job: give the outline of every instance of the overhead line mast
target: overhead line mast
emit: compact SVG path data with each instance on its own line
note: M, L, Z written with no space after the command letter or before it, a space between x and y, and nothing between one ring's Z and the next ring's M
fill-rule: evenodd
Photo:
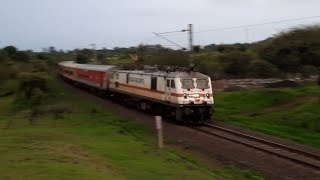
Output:
M189 46L189 66L191 71L193 71L194 67L193 58L193 25L191 24L189 24L187 29L184 29L180 31L174 31L158 33L152 33L159 37L166 40L167 41L173 44L178 47L182 48L182 50L186 50L187 49L183 47L177 43L176 43L172 41L167 38L163 37L162 34L176 33L179 32L188 32Z
M193 26L194 25L190 24L189 24L188 28L189 26L188 32L189 30L189 47L190 45L189 49L190 47L189 52L189 65L191 69L191 71L192 71L194 67L193 58Z

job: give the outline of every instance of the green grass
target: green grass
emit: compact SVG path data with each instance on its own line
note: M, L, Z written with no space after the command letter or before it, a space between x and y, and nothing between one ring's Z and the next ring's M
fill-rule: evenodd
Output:
M141 125L123 117L116 115L107 109L90 100L65 91L59 84L55 84L57 100L52 100L41 109L45 111L51 108L62 107L69 110L69 113L64 113L63 118L55 119L53 115L49 113L41 114L32 124L24 118L28 110L17 111L12 106L13 96L0 98L0 179L198 179L263 179L255 173L235 167L224 167L212 169L191 157L167 147L161 150L157 148L151 133Z
M270 134L320 148L320 112L319 114L320 105L319 96L320 98L320 88L316 85L308 84L300 88L296 89L284 88L286 89L266 89L241 92L230 92L218 94L215 99L216 103L216 118L233 124ZM288 103L293 103L293 105L286 107Z

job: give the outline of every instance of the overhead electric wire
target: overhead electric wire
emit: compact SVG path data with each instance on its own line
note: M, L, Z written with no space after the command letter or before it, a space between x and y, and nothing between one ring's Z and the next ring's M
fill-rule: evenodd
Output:
M182 30L178 31L171 31L167 32L157 33L158 34L164 34L177 33L181 33L187 31L185 30Z
M253 24L245 25L230 27L221 28L205 30L201 31L197 31L193 33L200 33L216 31L225 30L241 28L249 27L260 26L264 25L280 23L284 22L295 21L309 19L320 18L320 14L319 16L313 16L301 18L290 19L284 20L274 21L262 23Z
M286 22L303 20L310 19L320 18L320 15L316 15L318 16L313 16L298 18L288 19L276 21L267 22L263 23L251 24L237 26L225 27L220 28L212 29L198 31L192 32L196 34L203 33L218 31L234 29L245 28L250 27L261 26L271 24L276 24ZM182 29L184 30L175 31L171 31L158 33L152 33L156 36L149 37L142 40L137 40L126 42L128 43L139 42L143 43L142 42L148 41L148 42L152 39L156 37L159 37L167 41L180 48L185 48L183 47L177 43L176 43L169 39L164 37L165 36L180 35L184 34L186 30Z
M204 30L198 31L194 31L194 33L198 33L196 34L202 33L218 31L234 29L244 28L249 27L261 26L271 24L283 23L284 22L296 21L310 19L320 18L320 15L316 15L318 16L312 16L299 18L289 19L282 20L276 21L267 22L254 24L243 25L237 26L225 27L213 29ZM162 33L160 34L164 34L164 36L181 35L182 35L181 33L185 32L182 30L180 31L171 31ZM173 34L174 33L176 34ZM177 34L178 33L180 34Z
M154 32L152 33L159 37L175 45L176 46L181 48L183 49L185 48L176 43L160 35L158 34L160 33L156 33Z

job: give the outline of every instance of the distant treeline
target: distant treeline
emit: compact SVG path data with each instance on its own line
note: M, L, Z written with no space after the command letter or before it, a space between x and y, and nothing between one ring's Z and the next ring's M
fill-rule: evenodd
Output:
M312 26L310 27L297 28L277 35L262 41L249 44L213 44L201 47L199 46L194 46L193 57L193 62L196 68L202 72L207 74L214 78L237 78L256 77L261 78L294 76L299 75L302 77L319 74L320 66L320 26ZM53 65L60 61L69 60L73 60L79 63L114 64L166 65L173 66L189 66L189 53L183 50L175 50L158 45L145 45L141 44L137 47L123 48L117 47L113 49L102 49L98 50L86 49L77 49L65 52L61 50L57 51L54 47L49 47L42 52L20 51L15 46L8 46L0 50L0 62L12 63L16 61L26 62L33 61L42 61L48 64Z

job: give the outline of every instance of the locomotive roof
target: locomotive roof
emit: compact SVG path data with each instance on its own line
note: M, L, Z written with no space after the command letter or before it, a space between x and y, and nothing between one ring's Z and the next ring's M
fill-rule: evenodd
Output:
M122 73L126 73L142 75L146 75L167 77L176 78L209 78L209 76L203 74L198 72L192 72L194 71L189 72L183 71L175 71L171 72L161 71L152 71L152 72L141 70L116 70L116 72ZM60 66L83 69L87 70L106 71L110 70L111 68L115 68L116 66L108 65L104 65L84 64L80 64L76 63L73 61L64 61L59 63Z
M119 70L116 72L125 73L135 74L142 75L160 76L165 76L175 78L209 78L209 76L203 74L198 72L192 72L178 71L170 72L160 71L152 72L148 72L141 70L134 70L130 71L124 70Z
M80 64L76 63L73 61L63 61L65 62L61 62L58 64L65 67L76 68L88 70L105 71L109 70L110 69L115 67L116 66L108 65L102 65L86 64Z

